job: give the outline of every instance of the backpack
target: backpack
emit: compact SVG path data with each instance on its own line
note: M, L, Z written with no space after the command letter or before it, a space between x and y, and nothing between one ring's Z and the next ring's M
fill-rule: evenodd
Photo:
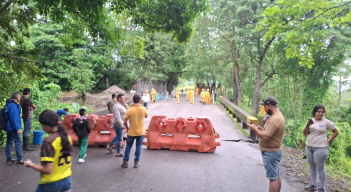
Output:
M5 119L5 109L3 108L4 109L0 109L0 131L5 129L7 126L7 121L9 120Z

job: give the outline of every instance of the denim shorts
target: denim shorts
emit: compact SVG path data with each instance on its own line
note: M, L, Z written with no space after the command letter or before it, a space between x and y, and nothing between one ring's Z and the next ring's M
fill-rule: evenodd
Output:
M72 189L72 180L71 176L70 176L66 178L52 183L39 185L37 189L36 188L36 192L57 192L68 191Z
M266 175L268 179L273 180L277 180L280 173L279 170L279 165L282 155L282 150L275 152L270 152L262 151L262 153L263 163L266 170Z

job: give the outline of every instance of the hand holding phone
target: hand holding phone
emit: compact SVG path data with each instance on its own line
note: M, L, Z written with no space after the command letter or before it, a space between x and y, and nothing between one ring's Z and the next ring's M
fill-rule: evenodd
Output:
M313 119L309 118L307 122L307 126L309 127L309 126L314 124Z

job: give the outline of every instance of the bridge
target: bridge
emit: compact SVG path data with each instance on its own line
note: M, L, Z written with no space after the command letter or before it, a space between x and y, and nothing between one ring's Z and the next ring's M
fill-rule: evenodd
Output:
M198 96L193 105L186 101L184 93L180 98L180 104L173 100L159 101L149 106L149 116L146 120L147 127L153 115L165 115L170 118L183 117L196 117L205 116L210 119L216 131L220 136L218 140L222 145L217 147L216 151L212 153L187 152L164 150L149 150L143 145L141 157L141 166L136 169L131 166L127 169L121 168L122 158L118 158L113 154L109 154L105 148L88 148L85 164L78 164L78 146L73 146L72 168L73 192L107 191L124 191L128 192L141 191L170 192L177 191L218 191L259 192L268 191L269 182L265 175L261 154L257 144L244 141L249 140L237 126L231 117L221 105L201 105ZM0 166L0 188L2 192L12 192L35 191L39 178L39 173L29 168L19 165L7 166L3 162ZM283 181L282 192L288 192L302 191L303 184L295 183L283 175ZM24 153L24 158L30 158L36 163L40 163L39 147L33 152ZM1 151L0 161L5 162L5 155ZM132 149L131 158L132 160L135 149ZM284 167L280 171L284 173Z

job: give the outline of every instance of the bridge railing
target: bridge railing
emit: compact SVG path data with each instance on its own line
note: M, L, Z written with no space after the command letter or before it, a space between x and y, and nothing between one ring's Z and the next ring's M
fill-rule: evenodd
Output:
M248 128L248 124L253 124L258 125L258 119L245 111L227 99L223 97L220 97L220 104L224 107L226 111L228 111L232 118L236 118L236 121L238 125L242 124L242 130L243 128L245 132L249 132L248 136L256 143L257 139L255 132L249 130Z

